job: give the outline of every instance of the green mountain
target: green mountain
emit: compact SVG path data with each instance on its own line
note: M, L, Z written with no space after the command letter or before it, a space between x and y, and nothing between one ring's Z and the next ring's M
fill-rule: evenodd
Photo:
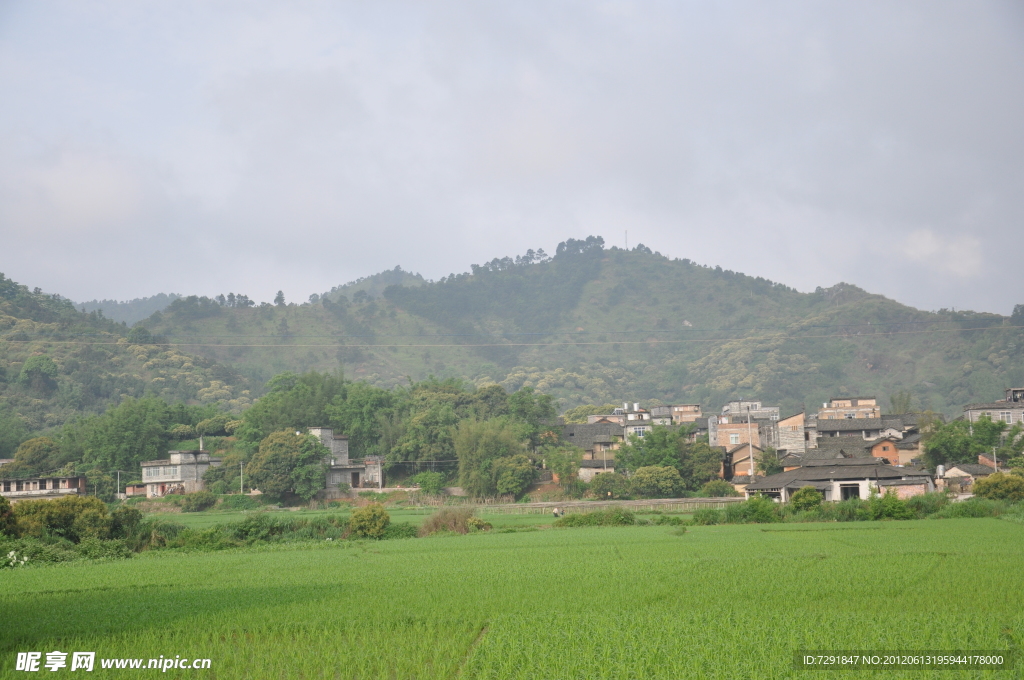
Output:
M155 312L164 310L171 302L183 296L173 293L169 294L161 293L156 295L144 298L138 298L128 301L104 300L96 300L74 303L78 309L86 313L96 311L106 318L118 322L123 322L130 326L150 316Z
M540 252L497 259L435 282L389 285L379 297L334 294L303 305L232 306L197 297L179 299L141 324L177 348L235 368L255 384L283 371L344 369L346 375L385 387L428 377L460 377L478 385L500 383L511 391L529 385L560 398L563 409L580 404L631 401L701 404L712 409L733 398L754 398L781 405L786 413L811 408L833 396L868 394L884 399L898 393L911 397L911 407L956 415L964 403L999 398L1007 385L1024 383L1024 320L974 312L925 312L843 283L807 294L761 278L660 255L641 245L631 250L604 247L600 237L562 242L552 258Z
M225 409L239 411L251 402L248 382L231 367L220 365L208 358L187 354L177 347L154 345L144 329L129 331L126 325L107 319L98 311L83 313L68 299L17 284L0 273L0 458L7 457L26 433L42 431L57 426L79 415L102 412L125 397L159 396L171 401L217 404Z

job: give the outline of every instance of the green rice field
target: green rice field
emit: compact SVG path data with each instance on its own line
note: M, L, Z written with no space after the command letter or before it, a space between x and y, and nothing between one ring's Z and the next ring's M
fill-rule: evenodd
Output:
M386 541L331 541L201 553L149 552L127 561L70 563L0 571L0 677L27 677L14 669L17 651L95 651L98 658L209 657L210 670L168 670L163 676L215 678L745 678L834 677L842 673L793 670L795 650L1015 650L1024 640L1024 525L994 518L870 523L727 525L700 527L606 527L475 534ZM854 677L1021 678L1020 665L1005 671L847 671ZM87 677L151 676L159 671L102 670L98 665Z

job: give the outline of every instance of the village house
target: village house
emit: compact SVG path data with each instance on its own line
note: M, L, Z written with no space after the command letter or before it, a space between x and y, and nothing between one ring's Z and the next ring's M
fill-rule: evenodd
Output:
M802 453L807 447L808 434L805 427L805 412L800 412L791 416L779 420L776 425L777 439L777 448L790 453Z
M969 493L975 481L995 473L994 468L980 463L960 463L946 469L942 475L942 480L945 487L961 493Z
M617 423L605 421L596 423L578 424L563 424L562 440L584 450L584 460L614 460L614 451L619 448L625 437L624 428Z
M579 480L589 484L598 474L615 472L615 464L614 457L610 459L585 459L581 462L579 470L577 474Z
M806 486L811 486L823 494L825 501L840 501L852 498L869 499L872 490L884 494L889 488L902 498L935 491L933 478L926 470L911 468L901 468L880 463L875 458L868 458L806 460L801 467L757 480L745 487L745 494L747 498L756 493L771 497L780 502L788 502L796 491Z
M87 480L85 476L58 476L56 477L36 477L21 479L9 479L0 481L0 494L6 498L12 503L24 500L50 500L72 495L85 495Z
M988 415L991 420L1004 422L1010 425L1024 423L1024 388L1010 388L1005 390L1005 399L993 402L970 404L964 407L964 417L970 422L975 422L983 415Z
M763 453L763 449L756 445L752 446L748 443L743 443L727 450L723 462L723 466L719 475L728 480L732 479L736 476L747 476L756 475L756 460Z
M683 405L673 405L669 407L673 424L687 424L692 423L702 417L701 406L698 404L685 404Z
M366 456L362 463L351 461L349 455L349 442L347 436L334 433L333 428L319 427L309 427L308 432L317 437L328 450L326 478L326 487L322 495L327 499L334 499L343 496L344 484L352 489L359 488L383 488L384 481L383 470L383 459L379 456Z
M721 410L721 415L726 416L734 416L737 420L741 417L745 419L747 415L754 419L764 419L776 421L780 419L781 407L773 406L763 406L762 402L758 401L741 401L728 402Z
M210 467L218 467L222 461L218 458L211 458L208 452L200 450L191 451L169 451L167 459L148 461L141 463L143 482L146 486L146 496L150 498L162 497L168 494L181 494L197 492L205 489L203 476Z

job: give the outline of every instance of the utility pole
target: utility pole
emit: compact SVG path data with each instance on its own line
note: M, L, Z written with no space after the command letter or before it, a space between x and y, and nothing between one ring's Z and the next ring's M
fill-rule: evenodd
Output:
M747 408L748 422L748 446L750 466L750 478L752 484L755 473L753 445L751 427L751 422L750 409L748 404Z
M998 462L997 458L996 447L992 447L993 456L994 468L994 472L998 473Z
M244 485L244 464L240 462L240 494L244 493L243 489Z

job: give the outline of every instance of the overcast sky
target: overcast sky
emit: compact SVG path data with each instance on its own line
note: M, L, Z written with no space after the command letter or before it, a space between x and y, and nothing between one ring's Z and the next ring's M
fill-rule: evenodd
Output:
M396 265L435 278L498 257L597 233L614 245L643 243L665 254L770 278L806 291L844 281L925 309L952 307L1007 313L1024 299L1020 276L1024 246L1024 6L1019 2L563 2L154 2L64 2L0 0L0 271L20 282L78 300L140 297L162 292L213 294L232 291L267 301L281 288L290 301Z

